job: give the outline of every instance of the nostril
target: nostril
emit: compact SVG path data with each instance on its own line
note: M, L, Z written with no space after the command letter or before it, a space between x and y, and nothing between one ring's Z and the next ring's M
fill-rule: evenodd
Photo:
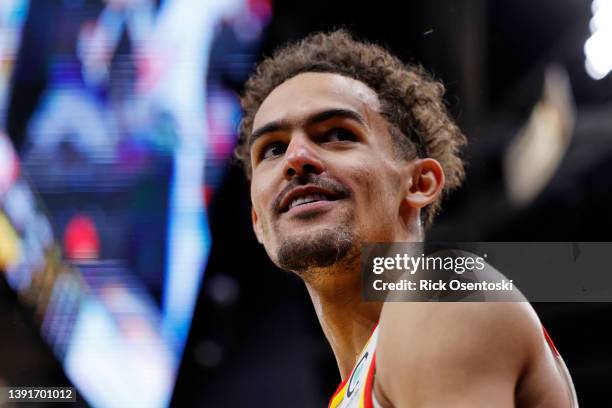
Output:
M284 177L291 178L308 174L320 174L323 170L323 165L318 157L311 153L305 152L302 154L286 154L283 167L285 172Z
M310 164L304 164L302 168L303 168L304 173L312 173L316 172L316 169L314 165Z

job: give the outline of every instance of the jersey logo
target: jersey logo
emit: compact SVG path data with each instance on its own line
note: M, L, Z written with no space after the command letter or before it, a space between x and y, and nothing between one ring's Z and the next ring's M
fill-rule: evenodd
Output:
M360 382L361 378L361 374L365 366L369 352L366 352L362 357L355 367L351 376L348 383L347 390L347 397L350 397L357 388Z

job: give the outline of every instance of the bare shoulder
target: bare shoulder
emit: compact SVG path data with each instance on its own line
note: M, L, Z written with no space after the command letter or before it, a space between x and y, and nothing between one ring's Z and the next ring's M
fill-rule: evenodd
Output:
M457 343L457 340L471 340L469 349L476 345L506 345L513 348L520 346L528 346L531 340L540 340L542 336L541 324L535 312L529 303L525 302L389 302L384 305L380 320L380 335L382 341L409 341L409 344L419 344L427 348L435 348L431 341L433 336L441 342ZM424 338L426 333L430 339Z
M479 303L385 303L381 314L377 352L377 386L384 395L395 401L403 401L400 405L427 401L433 404L460 406L458 397L467 406L478 406L482 400L489 406L513 406L515 389L520 376L526 371L531 360L542 352L544 346L541 325L535 312L527 302L501 303Z

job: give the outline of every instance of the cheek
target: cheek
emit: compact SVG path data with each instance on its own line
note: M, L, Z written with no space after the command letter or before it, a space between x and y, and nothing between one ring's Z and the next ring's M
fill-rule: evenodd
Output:
M400 184L399 175L385 163L377 162L355 169L355 178L357 185L355 185L357 210L361 214L363 223L375 222L381 224L388 224L393 222L395 215L399 210L400 199L399 194Z
M253 208L257 214L258 220L260 224L264 221L266 215L265 206L265 196L266 198L265 192L256 186L251 185L251 201Z
M373 163L355 170L355 179L359 184L358 189L362 191L362 195L370 202L376 204L376 207L381 207L385 202L389 201L397 190L394 186L398 184L394 175L387 171L386 167L378 163Z
M271 223L270 214L273 196L269 186L262 186L258 184L251 184L251 199L253 208L257 214L258 222L258 227L261 231L265 246L267 246L271 238L269 232L271 229Z

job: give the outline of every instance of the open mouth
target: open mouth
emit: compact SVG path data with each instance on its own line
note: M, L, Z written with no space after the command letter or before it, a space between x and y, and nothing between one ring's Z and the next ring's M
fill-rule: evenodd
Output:
M296 187L282 198L279 208L279 212L284 213L298 207L306 206L310 204L335 201L343 197L340 195L328 190L315 186Z
M292 208L311 203L315 202L324 201L334 201L335 199L324 194L318 193L314 194L310 194L303 196L294 198L288 206L287 211L292 209Z

